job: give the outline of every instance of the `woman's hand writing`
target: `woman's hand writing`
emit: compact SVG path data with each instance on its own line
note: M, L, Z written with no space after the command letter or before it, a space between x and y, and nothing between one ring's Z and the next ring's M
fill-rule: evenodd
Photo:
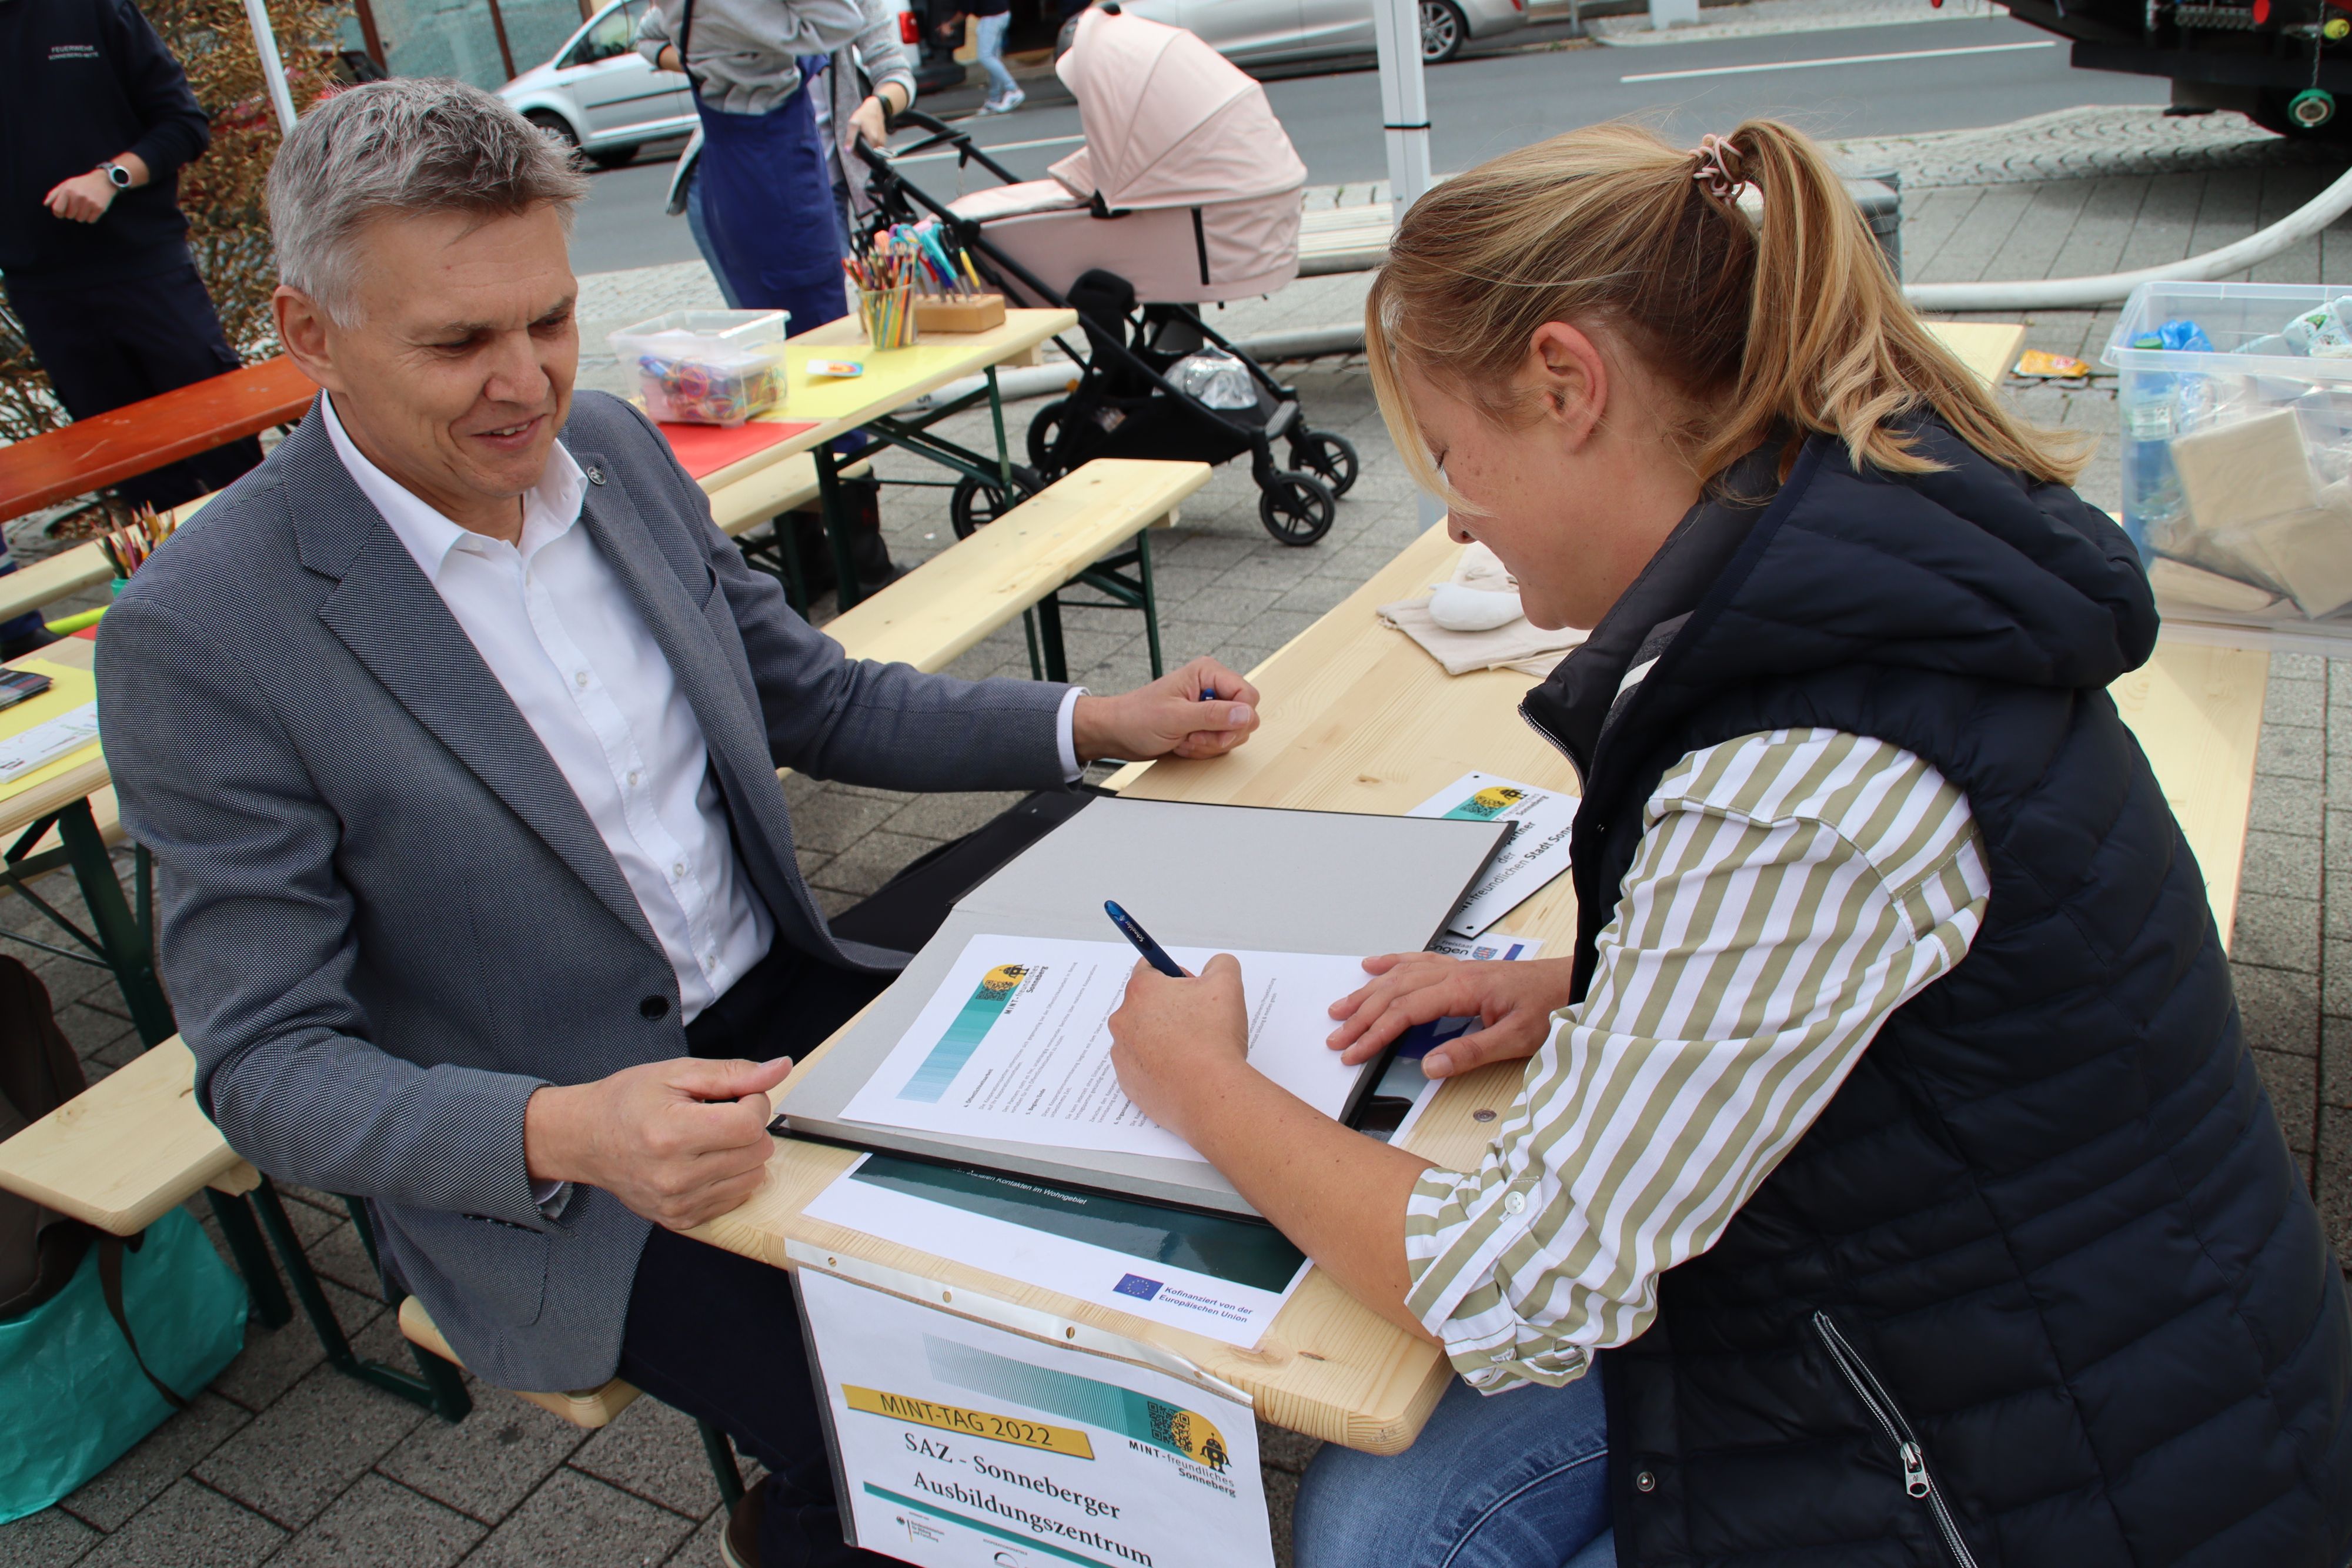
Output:
M1109 1016L1113 1063L1121 1089L1153 1122L1199 1145L1195 1134L1204 1113L1229 1092L1237 1076L1252 1073L1247 1059L1247 1021L1240 966L1232 956L1213 956L1198 977L1170 977L1139 961L1121 1006Z
M1540 1048L1549 1032L1553 1010L1568 1004L1572 983L1571 960L1464 961L1437 954L1416 952L1384 955L1364 960L1364 968L1376 978L1330 1007L1330 1016L1342 1021L1328 1039L1348 1065L1368 1061L1412 1026L1451 1017L1477 1017L1482 1027L1444 1043L1423 1058L1424 1072L1433 1079L1456 1075L1492 1061L1528 1057Z

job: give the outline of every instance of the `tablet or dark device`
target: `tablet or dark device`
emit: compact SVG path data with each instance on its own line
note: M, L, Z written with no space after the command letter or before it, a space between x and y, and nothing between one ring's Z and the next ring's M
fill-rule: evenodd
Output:
M0 709L48 691L53 684L51 676L34 672L0 667Z

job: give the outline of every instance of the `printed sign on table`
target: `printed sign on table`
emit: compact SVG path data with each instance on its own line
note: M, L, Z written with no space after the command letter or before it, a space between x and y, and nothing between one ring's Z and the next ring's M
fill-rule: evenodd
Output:
M1052 1343L958 1312L918 1301L803 1264L797 1276L799 1297L829 1412L845 1514L856 1545L928 1568L1164 1568L1211 1563L1240 1568L1272 1568L1272 1547L1252 1409L1246 1401L1200 1383L1078 1344ZM956 1305L1025 1315L1025 1310L955 1291ZM1089 1330L1088 1345L1110 1340Z

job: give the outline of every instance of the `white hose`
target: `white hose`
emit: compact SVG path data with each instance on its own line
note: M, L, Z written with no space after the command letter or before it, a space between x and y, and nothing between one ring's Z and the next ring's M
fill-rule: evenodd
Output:
M2121 302L2138 284L2158 281L2210 281L2250 268L2320 233L2352 206L2352 172L2345 173L2305 206L2281 221L2235 243L2200 256L2135 271L2084 277L2037 280L1906 285L1905 293L1916 308L1955 312L2083 308Z

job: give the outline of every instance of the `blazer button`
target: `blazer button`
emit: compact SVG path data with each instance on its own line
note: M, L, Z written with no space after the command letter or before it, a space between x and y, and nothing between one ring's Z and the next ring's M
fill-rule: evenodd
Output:
M1637 1490L1645 1493L1654 1491L1656 1485L1654 1475L1650 1470L1644 1469L1637 1473L1634 1481Z
M668 998L659 995L652 995L645 998L640 1004L640 1013L648 1021L657 1021L666 1017L669 1009Z

